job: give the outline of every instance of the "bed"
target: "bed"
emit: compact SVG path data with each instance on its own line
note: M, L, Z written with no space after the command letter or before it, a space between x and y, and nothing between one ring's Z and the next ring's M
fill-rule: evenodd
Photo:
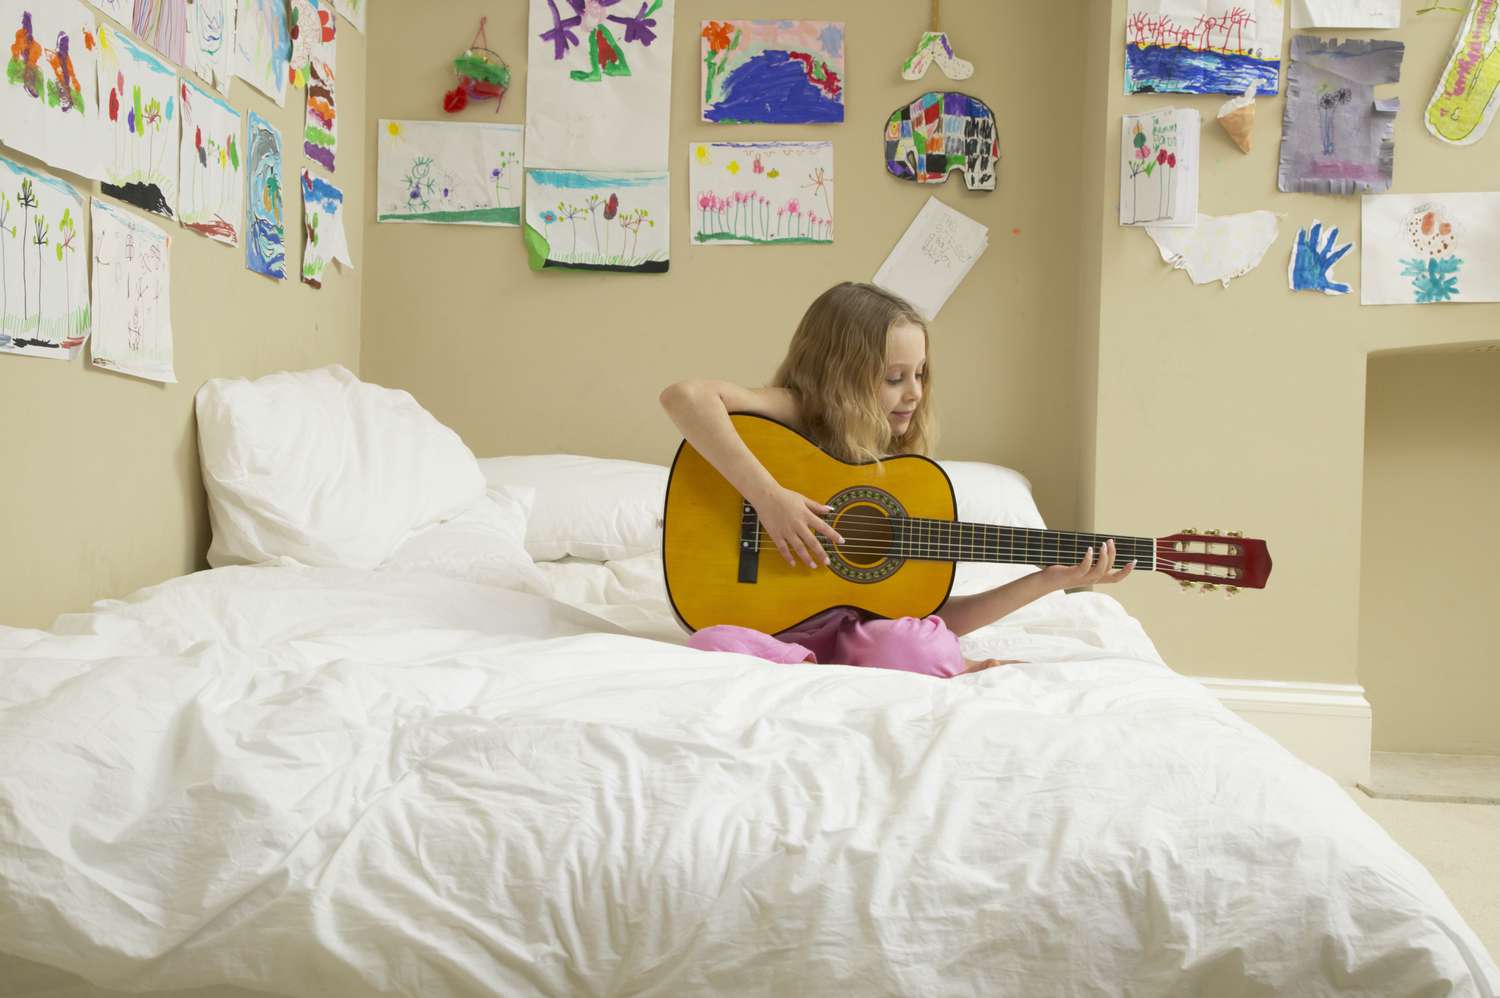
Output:
M1324 775L1298 760L1163 661L1138 623L1104 593L1053 594L964 639L967 652L1026 662L951 680L834 665L784 666L686 648L665 596L649 503L664 468L557 455L478 462L401 403L426 435L382 484L370 456L413 427L307 432L318 420L381 420L352 402L287 416L285 398L220 400L225 412L207 414L199 393L203 439L281 432L280 442L252 441L233 469L204 449L218 566L59 618L50 630L0 630L0 995L76 996L148 991L201 995L532 994L1496 995L1500 970L1428 873ZM1036 518L1014 473L979 465L958 476L961 511ZM338 487L303 482L273 514L249 496L329 440L346 449ZM375 492L417 474L422 487L400 529L346 529ZM345 395L385 391L323 369ZM998 568L961 575L961 589L995 584ZM454 468L417 467L443 453ZM607 481L610 503L586 502ZM430 502L448 484L455 501Z

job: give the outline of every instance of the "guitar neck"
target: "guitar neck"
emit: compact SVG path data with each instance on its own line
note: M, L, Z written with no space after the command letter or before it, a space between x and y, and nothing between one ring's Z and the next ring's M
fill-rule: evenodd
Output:
M964 561L1035 565L1076 564L1083 559L1088 548L1093 546L1096 558L1105 541L1114 540L1116 547L1115 567L1134 560L1139 571L1156 571L1156 538L1101 533L1086 533L915 518L893 520L894 533L892 552L901 558L940 561Z

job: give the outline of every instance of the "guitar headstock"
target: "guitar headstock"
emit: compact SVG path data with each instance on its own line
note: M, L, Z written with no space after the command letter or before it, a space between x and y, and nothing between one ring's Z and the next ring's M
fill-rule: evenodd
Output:
M1197 582L1205 593L1219 591L1230 597L1245 588L1264 589L1272 564L1265 541L1246 538L1238 531L1221 532L1217 530L1198 531L1192 527L1180 533L1156 539L1157 570L1179 580L1184 591L1191 590Z

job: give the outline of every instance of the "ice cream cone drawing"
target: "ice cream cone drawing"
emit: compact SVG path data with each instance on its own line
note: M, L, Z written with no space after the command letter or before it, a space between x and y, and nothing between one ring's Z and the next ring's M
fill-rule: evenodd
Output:
M1253 82L1242 96L1233 98L1222 105L1217 114L1217 121L1242 152L1248 154L1251 150L1253 128L1256 110L1255 97L1258 86Z

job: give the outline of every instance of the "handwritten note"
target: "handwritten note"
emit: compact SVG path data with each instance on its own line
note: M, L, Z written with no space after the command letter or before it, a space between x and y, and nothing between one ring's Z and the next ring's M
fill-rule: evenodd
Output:
M873 283L906 299L928 320L933 320L988 246L988 228L931 196L876 274Z
M1393 28L1401 26L1401 0L1293 0L1291 24L1293 29L1328 27L1351 28Z

